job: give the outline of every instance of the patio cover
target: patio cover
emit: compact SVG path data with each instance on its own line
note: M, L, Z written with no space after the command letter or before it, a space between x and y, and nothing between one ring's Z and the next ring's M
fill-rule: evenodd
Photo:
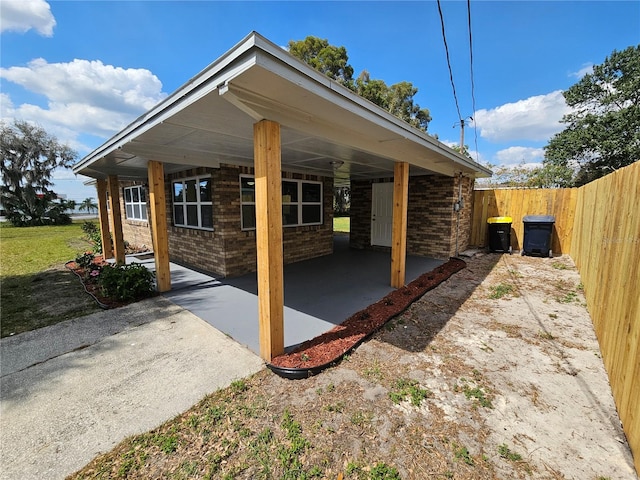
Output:
M158 290L164 292L171 288L164 179L166 174L200 166L215 167L223 163L254 167L256 182L256 237L260 343L261 354L267 362L284 351L283 312L284 308L283 283L281 170L333 176L335 185L346 185L350 180L389 177L394 178L391 265L391 286L398 289L405 281L407 197L409 176L435 173L444 175L489 176L491 172L306 65L260 35L253 32L173 94L80 161L73 171L97 179L98 198L103 250L107 259L112 254L109 230L113 239L113 253L117 262L124 262L124 246L120 213L118 179L148 179L151 229L153 238ZM109 190L110 216L103 204Z
M197 166L215 167L221 163L254 166L253 124L266 118L281 124L282 168L286 170L333 176L336 185L348 184L350 179L378 178L392 176L395 162L409 162L411 175L437 173L450 176L460 173L474 177L491 175L490 170L467 158L354 93L330 78L316 71L257 33L253 31L234 47L150 111L140 117L74 166L73 172L96 178L118 175L122 179L147 179L147 160L163 161L165 174Z

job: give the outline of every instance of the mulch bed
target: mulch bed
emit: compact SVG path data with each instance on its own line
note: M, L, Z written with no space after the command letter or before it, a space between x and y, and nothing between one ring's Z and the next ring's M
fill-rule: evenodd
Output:
M132 302L125 302L109 297L103 295L100 288L97 283L87 278L87 272L74 261L70 261L65 264L65 267L74 273L80 280L85 290L94 300L100 308L107 309L118 308ZM100 255L96 255L92 263L102 267L108 263Z
M323 368L327 367L338 361L348 352L373 333L382 327L387 321L403 312L415 301L447 279L452 275L466 267L464 260L452 257L449 261L433 270L422 275L409 284L390 293L379 301L354 314L341 324L322 334L301 344L292 351L273 358L268 367L276 373L291 378L302 378L316 373ZM296 375L296 370L303 373L302 375Z

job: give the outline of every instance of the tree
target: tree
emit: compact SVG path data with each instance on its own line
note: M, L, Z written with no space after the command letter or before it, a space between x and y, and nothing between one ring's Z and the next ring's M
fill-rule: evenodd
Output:
M313 36L307 36L304 40L298 41L290 40L288 44L289 52L306 63L313 68L344 85L353 90L353 67L348 64L348 57L347 52L344 46L338 47L329 44L327 39L323 39Z
M51 189L52 183L51 179L53 171L60 167L69 168L78 156L72 149L59 143L55 137L50 135L42 128L17 119L11 126L0 122L0 145L1 157L0 170L2 181L0 192L7 219L15 226L20 226L70 223L70 216L65 212L75 206L75 202L62 200Z
M90 198L86 198L80 203L79 208L80 211L85 211L89 214L94 211L97 211L98 207L98 205L94 202L92 197L88 197Z
M405 81L389 86L382 80L371 79L368 71L364 70L354 82L353 77L353 67L348 64L348 55L344 46L338 47L330 45L327 39L320 39L313 36L309 36L299 42L291 40L288 44L289 52L312 67L342 84L353 91L415 127L426 132L431 118L429 110L421 108L413 99L419 90L410 82Z
M587 74L577 83L563 93L567 104L573 111L563 117L562 122L568 124L567 128L553 137L545 148L544 167L553 167L556 174L560 174L556 183L562 186L579 186L603 176L640 159L640 45L629 47L622 51L613 51L601 65L594 66L593 73Z

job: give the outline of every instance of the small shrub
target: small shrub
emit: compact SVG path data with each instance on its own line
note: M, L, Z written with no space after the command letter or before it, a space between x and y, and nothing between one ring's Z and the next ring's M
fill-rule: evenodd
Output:
M129 265L108 265L103 268L98 281L102 291L103 295L125 301L141 299L150 296L154 291L154 273L150 271L143 265L134 263Z
M85 234L87 239L93 246L94 252L98 254L102 253L102 248L101 233L98 227L95 222L89 221L84 221L81 228Z
M80 268L87 269L91 268L91 267L94 263L95 256L94 254L90 252L86 252L86 253L79 255L75 258L75 262Z

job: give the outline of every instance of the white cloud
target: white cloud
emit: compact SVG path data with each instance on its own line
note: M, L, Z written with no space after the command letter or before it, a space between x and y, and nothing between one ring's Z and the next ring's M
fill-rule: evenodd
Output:
M558 90L548 94L530 97L513 103L508 103L489 110L483 109L476 111L475 122L482 137L492 141L500 142L521 140L540 141L548 140L552 135L562 130L564 126L560 122L562 116L569 112L569 108L565 103L562 91Z
M587 74L592 74L593 72L593 64L591 63L584 63L582 67L582 68L575 72L570 73L570 76L573 77L580 79L586 75Z
M32 60L26 67L0 68L0 77L23 87L31 92L44 96L47 100L46 107L30 104L15 105L6 94L2 94L2 118L17 118L38 123L60 140L69 142L75 148L84 146L77 144L77 137L82 134L88 134L100 137L108 137L124 127L138 116L151 108L165 97L160 80L147 69L126 69L104 64L100 61L74 60L68 63L48 63L43 59Z
M544 149L540 148L516 146L513 146L496 152L495 157L499 165L507 166L518 165L523 163L527 166L539 166L544 157Z
M50 6L45 0L2 0L0 7L0 31L15 31L21 33L25 33L34 28L41 36L52 37L56 21L50 10Z

